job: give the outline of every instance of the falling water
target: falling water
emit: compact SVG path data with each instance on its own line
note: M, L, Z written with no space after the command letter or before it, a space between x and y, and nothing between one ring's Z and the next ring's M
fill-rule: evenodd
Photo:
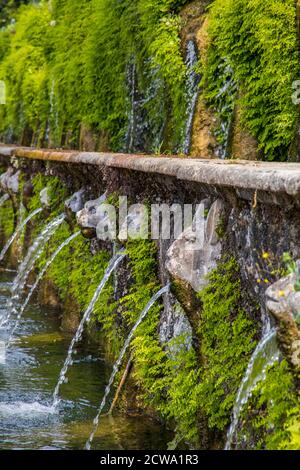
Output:
M15 332L18 327L19 323L24 311L26 308L32 296L46 272L55 259L62 250L62 249L71 243L75 238L79 236L81 232L78 231L63 242L52 255L47 262L39 274L34 284L31 288L28 295L19 311L13 328L11 332L7 343L7 347L9 346L14 336Z
M9 195L6 193L0 197L0 207L9 199Z
M128 76L128 82L130 90L130 95L131 103L129 117L128 128L126 136L126 140L127 152L133 151L134 144L135 122L135 111L136 105L135 101L136 95L136 68L135 63L130 64Z
M104 408L116 375L117 374L122 363L124 357L136 330L142 322L147 315L149 311L156 302L160 297L168 292L170 288L169 284L161 289L154 295L145 308L142 312L139 318L130 332L117 360L113 367L113 371L110 377L107 387L105 388L105 392L97 414L93 422L93 429L87 442L85 446L86 450L90 450L96 431L97 431L101 414Z
M53 145L57 143L57 131L59 122L58 121L58 112L56 104L55 93L55 88L56 84L54 79L52 79L50 92L49 97L49 104L50 106L49 115L45 136L45 140L47 144L47 145L52 144Z
M121 262L126 255L122 252L118 252L111 260L99 285L96 290L92 299L83 316L75 335L72 340L68 350L67 356L59 377L58 382L54 391L53 396L53 407L57 406L59 402L59 393L61 385L66 381L66 376L69 366L72 365L72 359L73 351L75 346L80 340L82 336L85 324L89 322L92 313L96 303L104 287L110 276Z
M220 64L218 68L219 69L218 73L221 78L222 76L222 84L216 97L217 103L218 101L217 110L221 122L219 130L216 132L216 136L220 142L220 147L216 153L217 156L222 159L226 159L229 155L229 148L232 124L237 86L232 68L225 58Z
M243 408L250 398L254 390L259 382L265 380L268 367L272 366L275 362L279 360L279 352L276 340L276 328L272 328L265 332L261 340L258 344L251 358L237 395L233 411L232 420L230 427L227 434L227 438L225 450L230 450L232 442L236 432L241 412Z
M35 263L41 255L44 249L45 245L54 233L64 220L65 216L63 213L50 221L37 237L29 249L25 258L18 268L18 272L13 282L11 293L12 293L11 298L7 307L6 313L0 321L0 328L9 321L12 314L15 313L14 305L18 303L19 298L24 287L27 279Z
M185 129L185 134L183 148L183 153L188 154L190 150L192 131L193 121L198 97L199 89L200 75L196 72L195 67L198 61L198 56L195 44L193 40L189 40L187 44L186 65L188 70L187 83L187 95L188 99L187 112L187 119Z
M39 208L34 211L23 221L19 224L13 234L7 242L3 248L0 254L0 262L3 260L5 255L12 244L16 238L22 231L29 221L35 216L42 211L42 208Z

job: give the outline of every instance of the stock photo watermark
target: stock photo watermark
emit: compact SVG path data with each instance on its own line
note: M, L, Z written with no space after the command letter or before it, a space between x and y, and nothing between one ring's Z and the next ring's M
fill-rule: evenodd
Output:
M5 105L6 103L6 86L4 81L2 80L0 80L0 105Z
M0 341L0 364L5 364L6 358L6 345L4 341Z
M144 204L137 204L129 205L127 196L121 196L117 207L112 204L103 202L97 206L92 206L88 209L88 213L84 217L88 226L91 222L96 227L97 239L104 241L114 241L116 240L125 241L129 239L136 240L175 240L180 238L184 232L188 229L192 232L194 240L195 249L202 249L204 244L205 231L205 227L203 222L205 218L205 209L204 204L192 205L194 204L152 204L148 206Z

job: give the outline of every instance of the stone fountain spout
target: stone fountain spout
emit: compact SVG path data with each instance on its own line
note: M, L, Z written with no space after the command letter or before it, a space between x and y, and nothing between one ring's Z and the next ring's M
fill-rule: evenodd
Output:
M76 215L77 222L81 230L83 237L91 239L96 238L96 229L101 217L101 213L99 213L98 209L106 200L106 194L104 194L97 199L88 201L84 204L84 208L78 211Z
M87 199L87 191L83 188L73 194L70 198L65 201L65 208L66 220L69 224L71 226L75 225L74 224L74 219L76 218L76 214L84 208L85 203Z
M200 239L196 234L193 226L186 229L177 240L176 239L167 252L166 269L173 278L188 284L192 287L194 291L199 292L207 283L207 274L217 266L217 262L221 255L222 248L218 229L223 220L224 208L222 200L218 199L211 206L206 219L204 213L198 217L198 224L197 230L203 230L202 243L198 243ZM202 201L202 206L205 207L206 201Z
M14 167L9 167L7 171L3 174L1 175L0 180L0 186L3 191L9 193L10 195L14 195L18 193L19 189L19 181L20 171L16 171Z
M293 370L298 374L300 373L300 329L297 323L296 318L300 310L300 292L296 292L294 286L297 279L297 274L290 274L287 276L282 278L269 287L266 292L266 305L276 323L277 329L277 335L278 345L284 356L287 360Z

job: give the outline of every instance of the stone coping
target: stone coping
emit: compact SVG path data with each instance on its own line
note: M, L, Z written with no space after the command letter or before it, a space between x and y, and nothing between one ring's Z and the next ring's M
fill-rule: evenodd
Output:
M193 182L216 186L238 189L264 191L279 194L286 194L295 198L300 197L300 164L296 163L264 162L254 161L207 159L181 157L177 156L136 155L132 154L87 152L29 148L16 146L0 145L0 157L16 157L28 159L103 166L166 176L170 176L182 181Z

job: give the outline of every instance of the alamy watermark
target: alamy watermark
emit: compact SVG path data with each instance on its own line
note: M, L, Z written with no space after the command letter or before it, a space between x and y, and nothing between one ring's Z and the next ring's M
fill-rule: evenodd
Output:
M0 341L0 364L5 364L6 354L6 345L4 341Z
M6 85L4 81L2 80L0 80L0 105L5 105L6 103Z
M103 241L112 241L116 240L125 241L129 239L151 240L175 240L180 238L185 231L189 230L189 236L193 241L193 246L195 250L202 249L204 244L205 230L205 225L203 222L205 218L205 209L204 204L192 205L194 204L152 204L148 206L144 204L137 204L129 205L127 196L121 196L117 206L104 202L95 207L91 207L87 216L91 219L96 226L97 238Z

